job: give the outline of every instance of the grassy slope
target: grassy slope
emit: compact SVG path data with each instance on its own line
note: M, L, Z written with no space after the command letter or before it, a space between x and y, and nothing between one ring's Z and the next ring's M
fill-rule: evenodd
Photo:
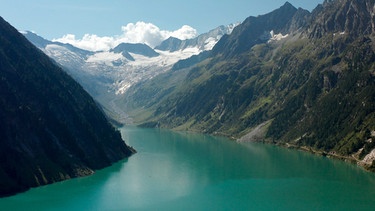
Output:
M142 114L137 121L146 125L221 134L230 137L239 138L264 122L271 120L266 135L265 140L281 143L288 143L299 146L308 146L318 150L330 151L343 155L351 155L364 147L365 151L361 155L362 157L373 148L372 143L365 142L371 137L370 132L375 130L375 117L374 48L372 37L361 37L355 40L346 35L328 36L312 41L307 38L294 39L302 35L298 34L283 41L253 46L251 51L229 60L223 60L219 55L192 68L169 73L141 85L131 101ZM328 49L326 43L332 43ZM140 103L139 99L146 100Z

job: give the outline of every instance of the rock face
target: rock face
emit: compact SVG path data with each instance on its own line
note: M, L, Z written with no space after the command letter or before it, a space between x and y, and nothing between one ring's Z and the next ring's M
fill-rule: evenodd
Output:
M312 24L309 29L311 38L320 38L327 33L349 33L354 36L357 36L366 34L370 34L375 31L375 15L374 0L338 0L334 1L325 1L322 7L318 7L315 12L318 13L313 16ZM336 6L340 3L340 7Z
M45 55L28 41L15 29L0 17L0 153L0 196L10 195L30 188L80 176L92 174L95 170L106 167L119 160L131 155L134 151L125 144L120 135L108 121L92 98L85 92L81 86L77 83Z

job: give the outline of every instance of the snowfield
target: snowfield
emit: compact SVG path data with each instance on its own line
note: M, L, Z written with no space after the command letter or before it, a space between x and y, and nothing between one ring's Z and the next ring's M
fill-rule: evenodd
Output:
M141 47L134 51L125 49L117 53L113 50L101 51L96 52L84 50L69 44L49 41L31 32L24 32L25 36L46 54L57 62L70 75L82 85L85 90L89 92L94 99L104 106L112 110L113 100L118 99L133 85L138 82L152 78L171 69L174 64L180 60L186 59L207 50L211 50L223 35L231 33L237 24L233 24L228 26L221 26L217 28L188 41L189 45L183 47L179 46L172 46L172 49L181 49L176 51L149 49L154 51L160 55L153 57L146 56L148 52L143 52ZM130 59L129 54L134 60Z

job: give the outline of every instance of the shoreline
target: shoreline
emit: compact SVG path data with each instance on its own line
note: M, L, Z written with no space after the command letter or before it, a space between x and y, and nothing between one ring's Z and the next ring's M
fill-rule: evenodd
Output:
M365 162L356 157L355 158L355 154L349 155L347 156L338 154L334 152L329 152L321 150L314 149L313 147L305 146L301 146L293 144L287 143L277 143L265 141L260 141L260 143L266 143L290 149L293 149L309 153L320 156L327 157L327 158L339 160L353 164L360 167L364 170L370 172L375 173L375 169L371 169L371 163Z
M367 162L358 158L359 152L348 156L339 154L335 152L328 152L323 150L319 150L309 146L302 146L294 144L287 142L278 142L267 140L264 137L269 125L270 125L271 121L267 121L262 123L251 130L245 135L239 138L226 134L219 132L207 133L203 131L197 130L179 130L175 128L163 128L168 129L174 131L181 131L197 133L206 134L216 136L220 136L239 143L252 142L271 144L276 146L288 148L310 153L316 155L323 156L331 159L335 159L350 163L356 165L360 167L364 170L370 172L375 173L375 168L371 168L372 164L372 159L371 162ZM142 126L134 124L133 125L137 127L142 127ZM375 148L374 150L374 157L375 155Z

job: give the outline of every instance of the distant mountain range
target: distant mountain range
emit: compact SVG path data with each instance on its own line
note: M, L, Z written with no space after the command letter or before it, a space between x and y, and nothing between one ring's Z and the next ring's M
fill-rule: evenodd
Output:
M182 40L179 39L174 37L171 37L164 41L158 46L155 49L163 51L169 51L173 52L177 51L184 50L187 48L198 48L202 51L207 51L212 49L216 43L220 40L222 36L226 35L231 34L235 26L239 25L237 24L230 24L232 25L225 26L221 26L206 33L202 34L197 37L192 39Z
M104 108L110 116L122 122L127 118L123 111L117 108L115 102L129 87L138 82L152 78L159 74L169 70L177 61L185 59L211 49L219 40L224 35L230 33L234 29L235 24L227 26L221 26L197 37L189 40L180 40L176 38L170 38L165 41L159 46L153 49L145 44L135 43L122 43L110 50L105 52L92 52L80 49L68 44L49 41L31 32L24 32L25 37L64 68L66 72L79 82ZM170 43L172 39L176 43Z
M238 26L234 28L232 33L223 36L211 51L181 61L175 64L172 69L149 80L132 86L126 93L121 105L133 117L136 124L149 127L161 127L195 131L228 136L239 141L264 141L302 149L355 162L371 170L375 170L375 37L374 0L327 0L311 12L296 8L288 2L278 9L267 14L248 18ZM176 39L171 38L157 48L175 50L171 46L176 43L180 46L187 46Z
M88 93L49 58L33 45L21 34L4 20L0 17L0 154L0 196L4 196L27 190L31 187L44 185L80 176L90 175L96 170L106 167L119 160L131 155L135 151L124 143L119 132L109 123L103 112ZM34 40L39 42L40 46L48 46L54 44L34 36ZM78 49L77 54L84 54L89 53ZM63 45L67 49L76 49L69 45Z

